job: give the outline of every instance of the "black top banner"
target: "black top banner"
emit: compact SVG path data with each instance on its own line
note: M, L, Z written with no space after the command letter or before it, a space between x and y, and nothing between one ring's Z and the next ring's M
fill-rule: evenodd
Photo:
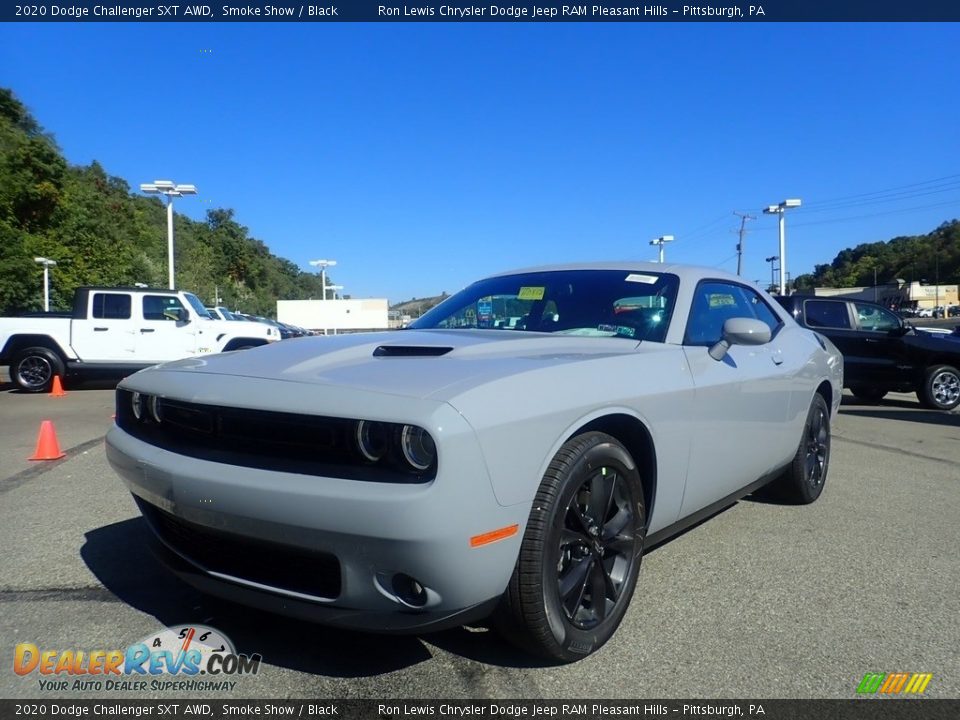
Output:
M670 1L645 4L607 1L579 4L545 1L529 2L507 0L501 3L417 0L409 3L365 0L314 0L314 4L283 0L254 0L207 3L168 4L146 0L66 0L55 2L41 0L37 2L5 3L0 8L0 20L18 22L411 22L816 22L960 21L960 3L955 0L758 0L747 2L704 1L683 3Z

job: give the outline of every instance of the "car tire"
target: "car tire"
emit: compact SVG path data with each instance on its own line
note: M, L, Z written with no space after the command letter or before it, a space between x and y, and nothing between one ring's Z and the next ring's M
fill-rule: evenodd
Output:
M871 403L875 403L880 401L886 396L889 391L867 386L858 386L850 388L851 393L858 399L864 402Z
M820 496L826 482L829 466L831 441L830 414L829 407L821 394L815 392L803 428L803 433L796 454L785 472L767 488L768 492L762 495L790 504L800 505L813 503Z
M922 387L917 392L920 401L924 406L934 409L947 411L952 410L960 404L960 372L954 367L947 365L939 365L929 368L925 373Z
M615 633L634 593L642 554L646 518L642 483L635 463L626 448L610 434L589 431L568 441L556 454L545 473L535 497L514 572L494 620L506 638L537 654L558 662L574 662L599 649ZM602 602L594 602L594 595L603 592Z
M30 347L17 352L9 368L12 382L23 391L35 393L48 392L52 385L54 376L63 376L65 371L63 360L57 353L47 347Z

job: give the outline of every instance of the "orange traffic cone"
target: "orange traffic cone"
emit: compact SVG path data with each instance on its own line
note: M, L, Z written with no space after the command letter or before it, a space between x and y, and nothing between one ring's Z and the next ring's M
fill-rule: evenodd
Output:
M28 459L33 461L56 460L66 456L60 449L53 423L49 420L44 420L41 424L36 449L34 455Z
M63 397L67 395L63 388L59 375L55 375L53 379L52 390L51 388L50 397Z

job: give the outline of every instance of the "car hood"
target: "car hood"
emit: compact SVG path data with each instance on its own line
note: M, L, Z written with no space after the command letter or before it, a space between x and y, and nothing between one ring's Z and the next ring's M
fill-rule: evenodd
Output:
M410 330L399 332L368 333L294 339L259 348L181 360L155 367L145 372L175 372L226 375L319 385L332 385L412 397L446 399L460 390L468 389L496 379L561 364L575 363L638 352L654 352L665 347L659 343L640 344L631 339L611 337L584 337L495 330Z

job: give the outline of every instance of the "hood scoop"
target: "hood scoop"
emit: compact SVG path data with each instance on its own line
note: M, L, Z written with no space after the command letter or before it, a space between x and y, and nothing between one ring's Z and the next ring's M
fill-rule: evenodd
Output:
M402 345L379 345L373 352L373 357L436 357L444 355L452 351L454 348L447 346L424 346Z

